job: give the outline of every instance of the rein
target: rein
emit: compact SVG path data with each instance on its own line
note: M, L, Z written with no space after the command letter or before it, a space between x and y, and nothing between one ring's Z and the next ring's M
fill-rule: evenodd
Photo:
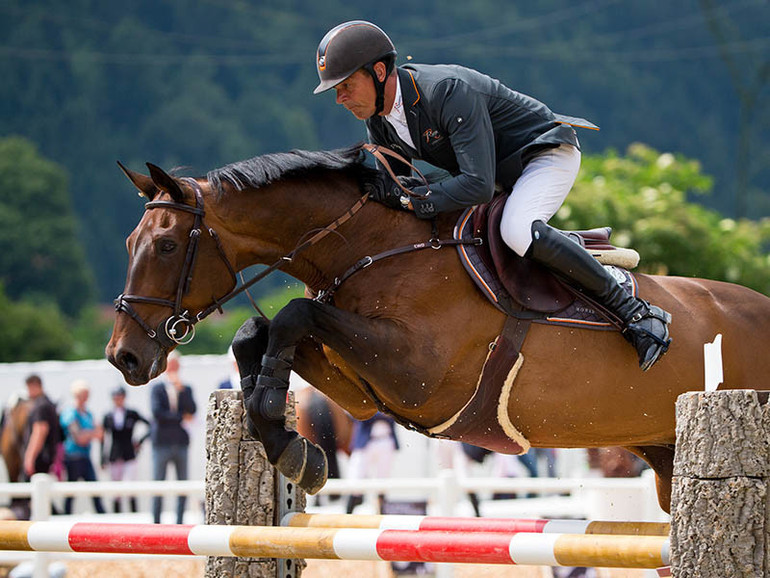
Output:
M174 300L130 294L120 294L114 301L115 311L128 315L141 326L148 336L165 348L191 343L195 335L195 325L216 311L222 312L222 305L248 289L274 271L291 262L298 254L314 245L355 215L368 200L368 193L364 195L337 219L299 244L295 248L249 280L238 286L238 276L227 256L216 232L204 223L205 211L201 188L196 179L184 178L185 182L194 190L196 206L170 201L150 201L145 204L145 210L159 209L176 210L190 213L194 215L184 262ZM183 297L189 292L201 234L203 227L215 243L221 259L225 264L233 280L234 288L219 299L214 298L212 304L193 316L182 305ZM443 247L464 244L481 245L481 239L439 239L435 219L432 226L433 234L430 240L393 249L371 256L365 256L333 281L328 287L317 294L313 300L329 303L341 284L354 274L378 261L397 255L428 248L437 250ZM131 303L140 303L170 308L174 313L154 329L135 311ZM405 162L425 180L421 173L406 160L387 148L365 144L361 147L375 156L398 183L383 153ZM266 317L251 299L256 309L262 317ZM412 196L417 196L402 186L405 192Z
M381 164L392 180L401 190L407 197L413 197L421 200L427 198L430 194L430 186L427 179L419 169L402 156L394 151L385 147L368 143L364 143L360 147L374 156L377 161ZM387 155L395 159L407 166L419 176L428 189L427 193L424 195L417 194L403 185L391 167L386 157Z
M380 253L373 256L366 256L362 258L338 277L325 289L320 291L314 298L315 301L330 303L334 294L346 280L356 273L368 267L376 262L390 257L424 249L429 248L436 250L446 246L454 246L462 244L479 245L483 242L481 238L465 239L438 239L434 228L434 235L429 241L412 244L389 250Z
M235 288L192 317L189 311L182 307L182 299L189 291L201 233L201 228L205 226L204 220L205 212L200 185L193 179L184 179L195 192L196 207L171 201L151 201L145 204L146 210L159 209L177 210L192 213L195 217L190 231L187 250L174 301L168 299L127 294L121 294L114 301L116 311L126 313L144 329L148 336L166 348L191 342L195 335L195 324L217 311L222 312L222 305L229 301L249 288L283 265L290 262L302 251L314 245L349 219L362 208L369 195L364 196L342 215L330 224L313 235L248 281L243 283L238 287L237 275L224 250L217 234L212 228L206 227L207 233L214 239L221 258L231 274ZM171 308L173 313L154 330L136 311L130 303L143 303ZM263 313L256 308L264 318Z

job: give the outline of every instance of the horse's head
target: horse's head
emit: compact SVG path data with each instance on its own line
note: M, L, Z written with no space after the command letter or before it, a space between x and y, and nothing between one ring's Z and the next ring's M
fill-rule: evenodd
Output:
M201 185L196 180L175 178L148 162L150 177L120 167L148 202L142 219L127 240L129 263L124 291L115 301L117 316L106 354L110 362L121 371L127 383L138 385L146 383L165 370L167 354L179 344L187 343L194 334L194 324L200 319L201 313L215 307L217 300L228 293L236 284L235 273L231 265L231 259L217 233L207 225Z

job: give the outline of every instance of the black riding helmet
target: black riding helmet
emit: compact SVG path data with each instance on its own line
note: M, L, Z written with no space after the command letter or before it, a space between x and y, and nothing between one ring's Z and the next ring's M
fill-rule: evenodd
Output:
M395 62L396 50L390 38L378 27L370 22L357 20L343 23L330 30L323 38L318 46L316 64L320 82L314 91L314 95L328 90L346 79L362 67L372 76L376 91L376 105L375 116L384 109L384 82L379 81L373 67L375 63L381 61L385 63L387 72L386 77L392 72Z

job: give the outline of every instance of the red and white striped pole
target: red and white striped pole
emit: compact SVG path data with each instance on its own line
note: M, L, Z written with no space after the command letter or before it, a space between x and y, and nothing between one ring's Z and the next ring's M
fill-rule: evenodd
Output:
M669 564L669 539L662 536L586 535L495 532L456 532L372 529L366 528L316 528L239 526L126 524L71 522L29 522L9 521L0 523L0 550L182 555L364 560L409 561L452 563L516 564L570 566L636 568L658 568Z
M339 514L312 514L293 512L286 515L281 522L281 526L298 527L339 528L361 528L459 532L550 533L620 535L640 536L644 535L659 536L668 536L671 526L667 523L611 521L594 521L570 519L485 518L437 517L414 515L361 515Z

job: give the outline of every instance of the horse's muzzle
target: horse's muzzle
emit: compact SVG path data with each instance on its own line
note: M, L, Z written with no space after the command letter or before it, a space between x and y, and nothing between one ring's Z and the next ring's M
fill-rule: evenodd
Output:
M131 349L122 345L113 346L112 341L106 348L106 356L109 362L119 370L128 384L133 385L144 385L164 371L166 358L165 352L156 350L156 354L149 356L150 362L146 361L149 357L144 357Z

